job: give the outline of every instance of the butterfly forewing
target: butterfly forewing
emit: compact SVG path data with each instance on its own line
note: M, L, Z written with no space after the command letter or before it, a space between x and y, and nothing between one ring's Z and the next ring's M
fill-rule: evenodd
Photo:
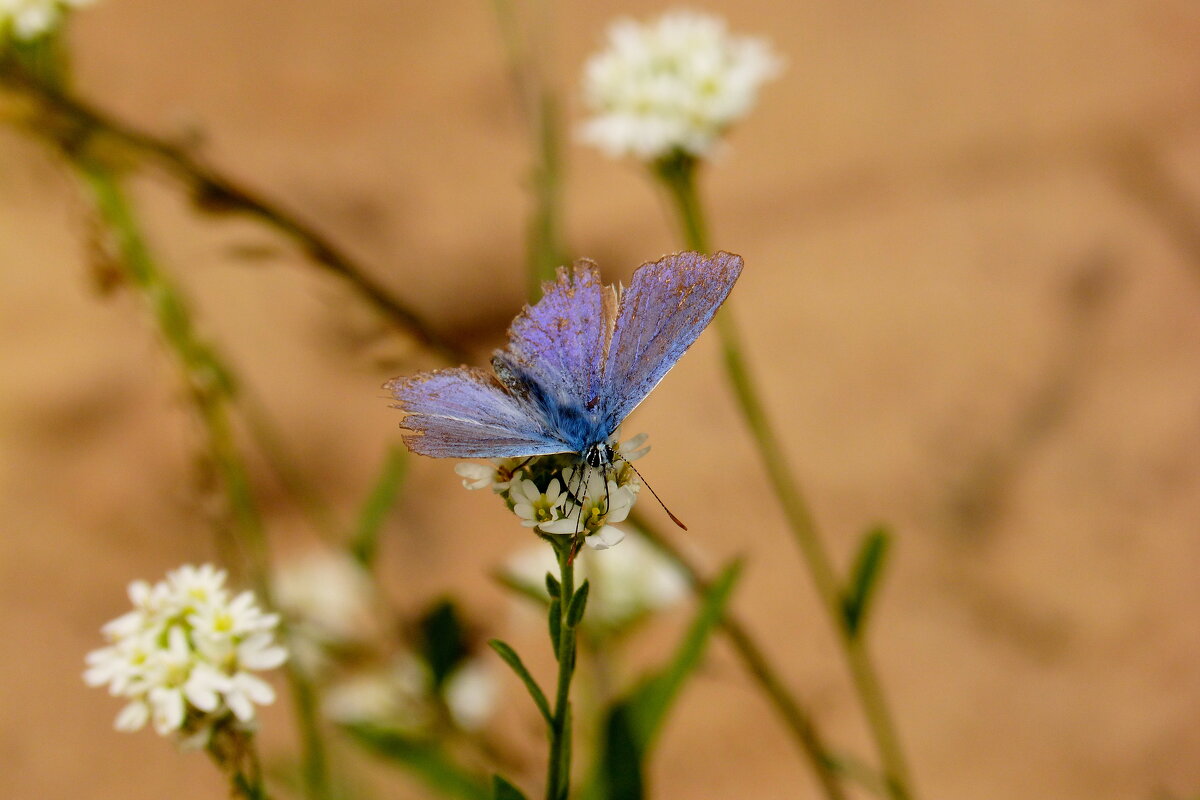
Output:
M571 444L577 452L587 445L598 423L603 402L603 365L612 329L615 301L612 288L602 285L597 267L592 261L577 261L572 271L559 267L556 281L543 284L544 295L536 304L526 307L510 326L508 347L494 354L493 364L499 378L510 391L525 398L540 412L544 424Z
M481 369L463 367L427 372L405 378L398 378L385 385L397 401L396 407L408 413L401 426L413 432L403 436L407 446L416 453L437 457L516 457L564 452L570 449L546 424L541 413L520 397L505 390L492 375Z
M640 267L634 273L630 285L621 296L604 373L604 419L612 430L642 401L696 340L725 300L742 270L742 258L722 251L712 256L689 252L675 254Z

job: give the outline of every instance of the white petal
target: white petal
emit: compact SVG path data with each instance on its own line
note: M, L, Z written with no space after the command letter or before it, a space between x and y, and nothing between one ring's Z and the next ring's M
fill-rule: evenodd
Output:
M243 672L236 674L233 678L233 682L239 692L243 693L252 701L260 705L272 703L276 697L274 689L266 682L252 675Z
M273 669L281 665L287 660L288 650L281 646L273 646L239 653L239 662L246 668L256 670L266 670Z
M114 722L115 729L124 732L131 732L139 730L144 727L150 716L150 710L144 701L138 700L127 704L118 714Z
M537 526L539 530L548 533L564 535L574 535L577 531L579 527L579 523L576 517L571 517L543 523Z
M614 546L620 543L626 536L620 529L610 525L606 525L594 534L586 537L585 542L588 546L596 550L603 550Z
M164 689L160 688L153 690L150 694L150 700L153 705L153 716L155 729L161 735L165 735L181 727L185 718L185 703L182 693L176 689Z
M236 692L225 695L226 702L237 718L243 722L248 722L254 718L254 707L246 697L242 694Z

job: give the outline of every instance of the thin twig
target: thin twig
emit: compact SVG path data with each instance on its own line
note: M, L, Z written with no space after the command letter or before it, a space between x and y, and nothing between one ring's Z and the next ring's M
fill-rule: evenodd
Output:
M438 333L412 309L395 297L364 268L313 226L281 206L200 160L185 148L126 123L79 98L36 79L12 61L1 61L0 81L36 102L48 118L31 127L38 134L53 138L58 146L73 151L85 149L95 137L105 138L147 157L187 187L196 204L207 211L248 214L295 243L310 260L345 280L386 318L404 330L420 344L453 364L465 360L465 350Z
M732 612L726 611L722 616L720 625L743 664L781 718L799 749L810 765L827 798L831 800L842 800L845 796L835 773L836 760L823 742L819 732L808 713L788 690L751 634ZM686 575L689 585L697 596L704 596L711 584L698 567L657 528L635 510L629 519L653 545L676 564Z

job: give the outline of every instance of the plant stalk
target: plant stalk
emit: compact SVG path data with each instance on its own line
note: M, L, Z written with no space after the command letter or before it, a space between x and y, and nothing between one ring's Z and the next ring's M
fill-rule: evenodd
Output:
M894 800L913 800L910 775L881 686L863 636L856 636L847 628L842 607L842 590L830 557L820 537L815 520L791 470L749 368L728 300L715 317L726 375L742 415L749 429L772 487L830 621L834 627L881 761L889 796ZM711 252L707 223L697 187L697 158L681 153L656 162L653 172L666 188L676 212L687 247L702 252Z
M721 619L720 625L745 667L780 717L802 755L806 759L828 800L844 800L845 794L838 781L834 765L836 760L824 743L810 715L789 691L756 641L737 617L727 610ZM699 568L654 525L635 509L629 519L655 547L674 562L685 574L694 593L701 596L708 592L712 582L703 576Z
M560 596L557 604L551 606L551 614L557 613L559 634L556 655L558 663L557 685L550 734L549 760L546 790L546 800L567 800L570 790L572 731L569 693L574 671L576 652L576 629L570 622L568 614L575 591L572 550L574 541L563 542L553 541L560 572Z

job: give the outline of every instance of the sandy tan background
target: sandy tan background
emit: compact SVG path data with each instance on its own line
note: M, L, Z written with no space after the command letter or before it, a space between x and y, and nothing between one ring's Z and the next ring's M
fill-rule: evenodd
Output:
M1200 9L1189 1L706 3L742 31L767 33L789 63L706 180L719 246L744 254L748 268L732 300L787 447L841 564L864 526L886 519L899 533L871 636L923 797L937 800L1195 798L1200 791L1200 266ZM80 85L97 101L158 132L200 131L211 160L313 219L482 360L522 301L525 145L489 3L107 0L75 20ZM16 798L213 798L225 791L208 764L153 737L110 732L118 703L80 683L82 653L98 644L97 626L123 609L125 583L213 553L193 492L196 433L167 362L131 297L98 298L85 265L85 213L71 180L41 148L0 130L0 597L0 795ZM298 468L347 516L398 429L378 389L402 349L358 336L367 326L352 297L247 222L198 220L168 187L150 180L138 186L157 249L193 297L204 328L236 361L251 391L280 422ZM736 602L836 743L870 752L837 653L719 376L714 340L706 336L636 415L631 429L650 431L655 450L644 463L656 487L693 526L687 540L710 566L743 552L750 566ZM722 643L669 726L651 774L658 798L814 798L817 793L775 722ZM390 589L402 606L450 589L527 651L542 645L537 631L512 631L507 599L483 575L524 539L487 496L464 494L446 463L420 460L385 546ZM617 278L676 246L658 199L636 171L574 145L569 150L568 228L572 245ZM645 4L569 3L559 8L556 66L569 88L610 16ZM268 475L261 475L273 532L284 550L308 537ZM286 751L285 710L267 714L268 748ZM536 730L514 744L541 762ZM248 247L279 252L250 262L230 255ZM424 796L401 779L387 797ZM504 685L514 708L529 711L514 682Z

